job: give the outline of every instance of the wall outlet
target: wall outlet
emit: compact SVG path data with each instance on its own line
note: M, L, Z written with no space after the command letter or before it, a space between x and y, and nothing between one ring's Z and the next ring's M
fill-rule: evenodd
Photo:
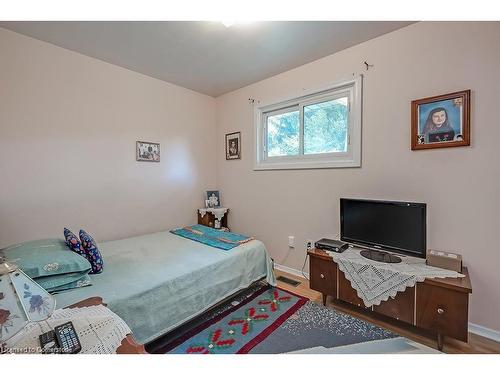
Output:
M308 239L306 241L306 250L311 250L313 248L314 244L312 240Z
M295 246L295 237L293 236L289 236L288 239L288 245L290 248L294 248Z

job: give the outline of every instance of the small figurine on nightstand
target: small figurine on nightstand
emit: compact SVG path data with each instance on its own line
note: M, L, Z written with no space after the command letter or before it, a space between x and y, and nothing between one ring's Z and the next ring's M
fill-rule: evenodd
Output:
M221 222L217 217L214 222L214 228L216 229L220 229L221 227Z

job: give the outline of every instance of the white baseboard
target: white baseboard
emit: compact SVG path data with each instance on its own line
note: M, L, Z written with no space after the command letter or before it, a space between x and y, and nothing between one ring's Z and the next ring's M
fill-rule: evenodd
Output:
M479 325L472 323L469 322L468 327L469 328L469 332L482 336L495 341L500 342L500 331L498 331Z
M294 275L299 277L304 278L304 274L305 275L308 280L309 278L309 273L306 272L305 271L303 275L302 272L299 270L275 263L274 264L275 269Z
M500 342L500 332L480 325L468 322L468 326L469 332L482 336L495 341ZM301 271L296 269L275 263L274 265L276 269L299 277L304 277L304 275L309 279L309 273L304 272L303 276Z

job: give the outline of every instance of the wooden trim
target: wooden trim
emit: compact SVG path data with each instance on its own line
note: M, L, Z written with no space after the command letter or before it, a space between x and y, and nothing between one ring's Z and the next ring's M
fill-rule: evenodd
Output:
M440 148L470 146L470 103L471 89L451 93L411 101L411 150L416 150ZM463 101L463 125L462 132L463 140L454 142L438 142L431 144L418 144L417 140L418 128L418 105L425 104L443 100L453 99L461 97Z
M276 263L274 263L274 268L277 270L281 271L286 272L295 276L308 279L310 278L310 276L309 272L304 272Z
M102 298L98 296L93 296L95 297L90 297L86 299L66 307L64 308L78 308L85 307L96 306L100 305L107 306L107 304L103 302Z
M468 323L469 332L477 335L482 336L494 341L499 342L500 342L500 331L498 331L476 324L472 323Z

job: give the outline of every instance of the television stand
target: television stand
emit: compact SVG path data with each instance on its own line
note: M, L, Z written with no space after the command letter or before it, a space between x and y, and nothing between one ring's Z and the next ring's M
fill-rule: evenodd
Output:
M384 251L370 249L360 250L360 255L368 259L373 260L378 262L389 263L399 263L403 260L400 257L396 256Z
M461 273L466 276L462 278L432 278L416 283L415 287L408 288L403 292L398 292L395 297L382 302L378 305L366 307L364 303L338 266L324 250L318 249L312 249L308 251L310 258L310 288L323 294L323 304L326 305L326 299L328 295L341 302L364 314L393 319L401 324L413 326L425 333L434 335L437 339L438 349L442 351L444 335L466 342L468 338L468 313L469 295L472 291L470 280L467 268L463 267Z

